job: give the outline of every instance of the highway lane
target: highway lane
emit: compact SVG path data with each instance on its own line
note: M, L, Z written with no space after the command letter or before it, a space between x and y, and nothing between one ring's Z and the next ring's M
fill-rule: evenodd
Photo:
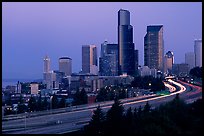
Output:
M114 101L113 100L111 101L99 102L92 104L87 104L75 106L68 107L64 108L54 109L46 111L42 111L27 113L28 114L23 113L14 115L8 115L4 116L2 120L4 121L20 119L24 119L26 115L27 116L31 117L42 116L51 114L54 115L52 114L57 114L65 112L69 112L81 110L86 109L92 108L96 108L99 105L103 106L107 106L112 105ZM134 101L146 98L148 98L156 96L156 94L151 94L153 95L148 95L135 97L123 99L121 99L121 102L124 103L130 101Z
M29 134L33 133L34 134L41 133L45 134L54 133L62 133L66 131L74 130L78 129L84 125L85 124L76 125L77 122L85 120L90 120L92 113L92 112L95 108L93 109L87 109L78 111L68 112L58 114L50 115L45 116L33 117L27 120L27 122L35 123L41 121L41 123L51 120L52 122L52 116L54 121L60 120L61 122L62 120L62 124L53 125L51 126L41 127L33 129L16 131L8 132L4 132L5 129L6 131L6 127L5 128L3 127L3 133L10 133L17 134L17 133L21 134L25 133ZM154 98L147 100L142 100L139 102L131 102L123 104L125 109L129 108L130 106L133 107L139 107L140 105L143 106L147 103L145 102L148 101L152 107L154 107L171 100L176 96L172 95L168 97L162 97L159 99L154 99ZM22 119L20 122L22 123L17 122L20 120L12 120L15 126L16 123L20 124L24 124L24 120ZM107 112L106 111L112 106L110 105L111 106L106 106L102 107L103 111ZM181 90L185 89L181 87L180 93L185 91L183 91ZM7 124L8 125L12 122L8 121L9 124ZM3 126L6 126L6 125L5 123ZM8 126L7 126L7 130L8 130Z

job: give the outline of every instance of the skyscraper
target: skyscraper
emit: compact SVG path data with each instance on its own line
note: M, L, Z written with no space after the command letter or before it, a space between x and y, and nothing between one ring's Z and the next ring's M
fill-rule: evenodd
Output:
M138 69L139 61L138 63L139 58L139 54L138 50L136 50L134 51L135 61L135 71L137 76L138 74Z
M99 67L100 75L105 76L114 76L118 75L118 44L108 44L108 43L106 40L105 42L101 44L101 57L99 59Z
M133 34L133 28L130 24L130 12L126 10L120 9L118 12L118 37L119 55L119 75L125 74L130 75L134 75L135 73L135 69L134 52Z
M64 72L65 76L71 76L72 72L72 59L68 57L63 57L59 58L59 70L60 72Z
M165 54L164 59L164 73L167 74L172 74L172 69L174 61L174 57L173 52L169 51Z
M44 66L43 79L43 83L46 84L46 88L48 89L52 89L54 87L53 83L55 80L55 73L52 73L54 72L50 70L50 59L46 54L46 57L44 59Z
M97 75L98 74L97 59L97 49L95 45L83 45L82 48L82 72L85 73L89 73Z
M195 60L195 66L201 67L202 65L202 40L201 39L197 40L197 39L193 42L195 42L194 46Z
M163 64L164 50L163 33L163 25L154 25L150 26L147 26L147 32L144 38L144 65L149 67L150 68L156 68L158 70L163 71Z
M50 71L50 58L46 55L44 59L44 73L49 73Z
M189 52L185 54L185 63L189 65L189 70L195 67L195 56L194 52Z

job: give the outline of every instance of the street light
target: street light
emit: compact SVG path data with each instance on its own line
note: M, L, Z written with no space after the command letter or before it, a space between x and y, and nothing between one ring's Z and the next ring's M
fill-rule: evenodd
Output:
M50 96L50 111L52 115L52 100L53 96Z
M126 99L128 97L127 93L127 89L125 89L126 91Z
M26 116L27 112L25 112L25 134L26 132Z

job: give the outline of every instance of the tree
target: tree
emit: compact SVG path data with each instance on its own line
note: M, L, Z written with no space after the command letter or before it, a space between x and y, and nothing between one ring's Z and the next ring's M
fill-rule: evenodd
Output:
M58 99L55 93L53 94L52 103L52 109L54 109L58 108Z
M135 122L134 117L134 115L133 115L131 107L129 107L126 112L125 119L125 124L126 122L125 128L127 131L127 132L131 133L133 129L134 125L134 120Z
M125 89L123 89L119 91L119 99L123 99L126 98L127 94L126 95L127 91L126 93Z
M28 103L28 108L30 112L32 111L36 111L37 107L37 105L35 97L31 96L31 97Z
M144 107L143 112L145 113L149 113L150 111L151 106L149 105L148 101L147 101Z
M17 108L19 114L20 113L25 113L23 112L27 111L27 107L24 103L23 96L21 94L20 96Z
M80 93L80 97L82 102L81 104L87 104L88 102L88 96L84 88L83 88Z
M43 109L42 106L42 97L40 93L37 103L37 111L41 111Z
M201 78L202 76L202 67L195 67L191 69L189 73L191 75L195 77Z
M97 102L106 101L108 97L108 93L106 89L105 88L101 88L99 91L99 92L96 98Z
M103 114L101 107L100 109L100 105L99 105L96 110L93 111L93 113L91 121L90 120L89 124L85 129L87 134L98 135L98 134L102 134L104 130L103 129L103 124L105 120L104 112Z
M86 92L84 88L80 91L78 90L77 90L74 96L74 98L73 105L77 105L86 104L88 103L88 97Z
M44 97L44 99L42 103L42 108L43 110L47 110L49 105L48 101L46 97Z
M66 101L64 97L62 97L59 103L59 108L63 108L67 106L65 105L66 103Z
M106 116L107 122L107 130L105 131L110 132L110 134L114 133L118 134L117 133L119 134L122 133L124 129L122 129L123 119L123 113L124 109L122 105L118 99L119 98L115 98L114 103L110 109L108 111Z

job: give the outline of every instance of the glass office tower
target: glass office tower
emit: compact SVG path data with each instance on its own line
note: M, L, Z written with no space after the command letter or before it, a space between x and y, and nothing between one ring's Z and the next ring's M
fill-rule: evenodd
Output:
M118 36L119 56L119 68L118 66L119 71L119 75L127 74L128 75L134 75L135 73L135 69L134 52L133 34L133 28L130 24L130 12L126 10L120 9L118 12Z
M144 38L144 65L149 67L150 68L154 68L158 70L163 71L163 65L164 49L163 32L163 25L150 25L152 26L147 26L147 32Z

